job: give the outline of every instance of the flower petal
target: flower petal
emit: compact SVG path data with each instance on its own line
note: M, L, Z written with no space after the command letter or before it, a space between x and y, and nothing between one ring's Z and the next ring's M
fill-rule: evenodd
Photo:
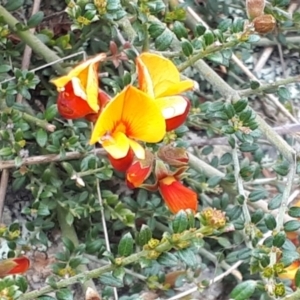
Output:
M105 134L120 131L126 134L129 138L151 143L159 142L165 136L165 127L166 127L164 119L160 111L155 102L146 94L131 86L129 86L109 102L100 115L93 130L90 143L93 144L100 140Z
M190 101L185 97L178 95L180 96L173 96L161 98L156 99L157 104L161 109L163 115L166 121L166 131L170 131L175 129L182 125L185 121L188 115L190 108Z
M70 81L65 87L64 91L58 93L57 103L57 107L59 112L61 116L67 119L76 119L84 117L89 114L94 113L94 112L90 107L86 101L79 97L75 95L72 86L72 82Z
M86 86L86 77L88 77L83 75L88 73L84 73L85 69L86 69L92 64L97 64L101 61L104 61L106 57L106 53L101 53L84 61L80 63L71 70L68 74L51 80L50 82L52 82L57 88L59 90L63 89L66 84L74 77L80 77L80 73L82 73L81 78L83 81L83 86Z
M126 171L131 165L133 161L134 155L133 151L130 148L126 156L122 158L118 159L113 158L109 153L108 156L110 162L114 169L120 172L126 172Z
M103 148L114 158L117 159L125 158L130 148L129 140L125 134L121 132L117 132L111 136L103 137L102 144Z
M129 139L129 142L130 146L132 149L135 155L138 159L145 159L145 151L143 147L137 142L131 139Z
M149 177L152 171L153 166L154 156L150 151L147 150L145 151L146 155L145 159L139 159L135 160L127 170L126 173L126 182L128 187L133 189L134 188L140 187L145 180Z
M139 85L140 89L147 93L153 98L153 93L155 98L160 97L169 96L179 94L190 89L194 88L194 83L192 80L188 80L180 81L180 74L173 62L161 56L151 53L145 52L138 56L136 60L138 68L138 73ZM153 92L149 92L151 89Z
M23 256L20 256L22 257L6 259L2 261L0 261L0 277L3 277L7 275L10 275L23 273L27 271L29 267L30 263L29 259L27 257Z
M191 209L195 212L197 209L198 202L197 199L197 194L192 190L184 186L181 182L177 181L174 177L170 176L159 181L158 186L159 184L159 190L166 204L172 213L176 214L181 210Z
M157 105L155 101L146 94L132 86L129 86L126 90L125 99L122 115L122 122L126 124L127 130L127 136L131 138L145 142L154 143L161 141L166 133L165 128L166 127L165 122L160 110Z

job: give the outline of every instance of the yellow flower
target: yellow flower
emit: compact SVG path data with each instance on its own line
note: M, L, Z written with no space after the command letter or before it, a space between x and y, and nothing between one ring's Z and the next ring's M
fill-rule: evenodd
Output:
M158 142L162 140L166 132L165 122L160 110L153 99L133 86L128 86L120 93L113 98L104 108L97 121L91 137L90 143L93 144L97 142L101 143L103 147L113 158L118 159L125 157L129 152L131 148L138 159L145 159L145 150L137 141L152 143Z
M139 88L157 101L157 105L159 106L166 121L167 131L173 130L181 125L185 120L189 111L190 103L188 99L179 94L194 88L194 81L190 80L180 80L180 74L174 64L170 60L155 54L145 52L138 56L136 60L138 75Z
M98 66L101 60L102 62L106 57L106 53L101 53L87 60L82 62L73 68L68 74L52 80L51 81L57 88L58 92L62 93L65 92L67 86L67 95L70 99L70 103L75 96L83 101L86 101L91 110L89 113L93 112L97 113L99 109L98 100L99 85L98 80ZM66 98L66 95L63 96Z

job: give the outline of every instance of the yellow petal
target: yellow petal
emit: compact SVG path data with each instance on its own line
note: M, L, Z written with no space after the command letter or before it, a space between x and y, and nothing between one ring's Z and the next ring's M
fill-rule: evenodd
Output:
M184 114L186 110L188 105L188 101L182 96L172 96L168 97L158 98L156 100L157 104L160 108L163 115L165 119L170 119L180 115Z
M121 132L118 132L109 137L101 142L103 147L113 158L118 159L123 158L127 155L130 146L129 141L125 134Z
M157 105L155 100L151 98L146 94L142 92L133 86L129 86L125 92L124 103L122 115L122 122L127 125L126 133L128 137L145 142L154 143L158 142L162 140L166 132L166 127L165 122L159 107Z
M90 64L88 68L88 74L87 78L86 87L87 101L90 107L96 112L98 112L99 108L98 101L98 92L99 88L98 77L98 64L100 63L93 63L95 64Z
M161 56L154 54L145 52L137 57L138 72L140 88L151 96L153 97L149 92L151 86L154 92L155 98L159 97L168 96L179 94L183 92L193 88L194 82L191 80L180 81L180 74L173 62Z
M79 87L76 86L77 82L72 82L74 90L82 89L85 93L87 95L85 99L93 110L96 112L99 110L98 101L98 80L97 69L100 61L103 61L106 57L106 53L101 53L79 64L72 69L67 75L51 80L52 83L56 86L59 91L62 91L67 83L74 78L78 78L80 83Z
M145 149L137 142L131 139L129 139L129 142L130 146L132 149L135 155L138 159L145 159Z
M105 135L113 135L118 132L123 132L128 138L151 143L158 142L162 140L166 132L166 124L159 107L156 105L156 101L151 98L146 94L132 86L128 86L119 94L109 102L100 115L93 130L90 143L93 144L97 142ZM141 153L140 147L132 143L134 149L136 149L137 153Z
M153 83L152 84L152 79L149 72L147 67L146 66L143 62L140 55L136 59L136 63L138 75L138 79L139 89L146 93L151 97L153 98L155 97Z

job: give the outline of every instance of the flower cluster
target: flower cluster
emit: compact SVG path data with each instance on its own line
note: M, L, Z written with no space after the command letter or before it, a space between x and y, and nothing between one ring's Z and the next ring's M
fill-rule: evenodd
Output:
M138 88L132 85L127 85L121 92L111 99L105 92L99 89L98 75L97 71L99 63L107 58L105 54L100 54L78 65L68 75L52 80L59 92L57 105L61 115L67 119L84 118L96 123L91 136L90 144L100 143L105 150L112 165L117 171L125 172L127 185L131 188L141 187L153 191L158 190L171 212L176 213L182 209L188 209L197 210L197 194L181 183L188 160L188 157L184 150L168 146L155 155L149 150L145 149L142 143L160 143L167 132L175 129L184 123L190 108L190 101L180 94L193 88L194 84L193 80L180 80L180 74L175 65L169 60L155 54L147 53L142 53L136 59L138 78ZM151 174L154 168L155 183L150 185L143 183ZM172 171L165 163L173 168Z

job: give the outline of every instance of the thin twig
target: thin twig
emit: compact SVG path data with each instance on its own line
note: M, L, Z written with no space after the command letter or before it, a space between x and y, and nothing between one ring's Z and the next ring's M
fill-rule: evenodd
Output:
M47 163L52 162L64 161L68 160L79 159L91 154L104 157L106 156L106 152L104 149L100 148L95 148L97 149L87 152L82 152L76 151L72 152L68 152L63 156L62 156L58 154L53 154L34 156L26 158L25 158L21 161L20 166L39 164ZM13 160L9 160L5 161L4 160L0 161L0 170L12 168L16 167L15 166L15 161Z
M21 69L24 70L28 70L30 63L32 52L32 48L30 47L26 44L23 55ZM34 0L32 8L31 16L32 16L38 12L40 11L40 6L41 0ZM17 94L16 101L17 103L21 103L23 99L23 97L21 93ZM35 32L35 27L29 30L33 35Z
M8 184L9 176L9 170L5 169L6 170L3 170L1 174L0 191L0 221L2 224L2 217L4 205L6 194Z

